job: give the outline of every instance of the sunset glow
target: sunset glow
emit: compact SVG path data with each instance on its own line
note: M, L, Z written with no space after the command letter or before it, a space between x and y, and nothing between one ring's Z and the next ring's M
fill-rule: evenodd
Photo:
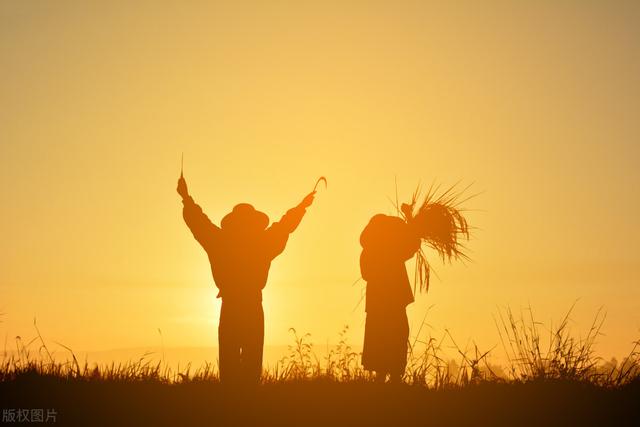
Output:
M542 322L560 318L577 299L572 326L585 331L601 305L608 314L597 349L605 358L624 355L640 331L639 185L640 133L640 8L632 1L610 10L604 2L507 2L429 5L422 2L321 2L314 6L292 2L234 2L183 7L178 3L138 2L129 5L58 2L14 2L0 4L0 178L3 183L0 276L0 330L11 345L15 336L32 337L34 317L43 335L76 350L99 350L160 345L159 328L166 346L216 346L220 305L206 256L183 222L181 201L175 190L184 151L184 174L193 197L216 224L238 203L248 201L275 221L310 192L318 176L327 176L328 188L321 188L283 254L274 260L264 294L265 345L288 344L290 328L309 333L318 347L334 341L345 324L355 345L362 342L364 311L359 264L359 236L372 214L395 214L396 180L400 201L408 201L418 184L470 185L467 218L473 228L468 263L443 264L434 253L427 254L436 272L429 291L407 307L412 334L424 317L437 334L447 329L463 344L472 339L487 350L500 342L492 316L502 307L532 308Z

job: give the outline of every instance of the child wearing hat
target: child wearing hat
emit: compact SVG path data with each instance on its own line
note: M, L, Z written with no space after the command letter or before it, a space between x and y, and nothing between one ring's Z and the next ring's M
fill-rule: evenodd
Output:
M366 301L365 305L366 317L362 362L364 369L375 372L377 381L384 382L388 374L392 382L399 382L406 366L409 330L406 306L414 301L414 297L405 265L406 261L414 256L420 247L421 241L414 227L398 217L379 214L372 217L360 236L360 242L363 249L360 258L361 277L366 281Z
M222 299L219 327L219 360L220 378L222 382L258 382L261 377L264 334L264 317L262 305L262 290L266 284L271 261L284 251L289 236L298 226L308 207L313 203L315 191L307 195L300 204L290 210L277 222L270 225L268 216L246 203L237 204L222 220L220 227L211 222L189 194L185 179L180 177L177 189L183 200L183 217L194 237L207 253L215 283L219 290L218 297Z

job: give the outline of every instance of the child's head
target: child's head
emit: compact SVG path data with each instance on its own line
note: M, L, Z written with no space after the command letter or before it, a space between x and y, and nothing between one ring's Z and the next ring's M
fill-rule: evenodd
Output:
M265 213L258 211L251 205L247 203L242 203L235 206L232 211L223 218L221 222L222 229L226 231L239 232L256 232L265 230L269 224L269 218Z
M366 249L374 249L392 245L397 241L405 236L407 232L407 225L405 221L398 217L381 214L377 214L372 217L360 236L360 242L362 247Z

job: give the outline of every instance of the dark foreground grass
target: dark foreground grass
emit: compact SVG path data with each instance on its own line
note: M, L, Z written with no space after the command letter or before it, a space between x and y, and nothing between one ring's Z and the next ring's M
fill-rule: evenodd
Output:
M569 329L570 311L556 328L543 328L529 310L517 317L508 309L496 319L507 364L498 369L487 361L488 352L474 347L461 349L447 332L439 340L429 336L413 340L403 381L399 384L377 384L360 365L360 355L353 351L342 332L338 345L322 360L317 359L307 335L299 336L293 331L294 341L289 354L273 369L264 373L261 384L248 387L231 387L220 384L215 366L211 365L175 372L162 363L152 363L144 358L124 364L101 366L80 363L70 350L71 358L63 362L56 361L36 327L37 337L24 345L18 337L16 355L5 357L0 366L0 408L4 423L8 411L27 409L56 410L56 425L109 426L133 425L138 426L389 426L583 426L640 425L640 340L634 343L624 360L606 362L595 354L594 345L604 318L598 314L586 335L577 338ZM444 354L445 342L458 353L458 361L453 363Z
M383 384L362 381L340 382L319 379L266 384L245 388L228 388L216 382L208 381L173 384L151 381L132 382L72 380L26 373L12 380L0 383L1 408L55 408L57 425L115 426L124 425L177 426L207 425L214 426L400 426L404 425L453 426L584 426L637 425L640 421L640 381L635 381L618 388L608 388L578 381L560 380L541 380L522 383L486 382L447 389L435 390L420 386Z

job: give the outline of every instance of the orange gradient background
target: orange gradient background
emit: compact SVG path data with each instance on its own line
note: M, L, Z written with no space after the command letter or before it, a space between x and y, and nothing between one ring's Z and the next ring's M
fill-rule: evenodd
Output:
M461 345L472 339L486 349L499 342L492 316L501 307L532 307L540 322L559 319L579 297L573 324L577 331L586 330L600 305L608 312L597 350L606 357L622 355L640 334L640 258L637 252L640 174L640 6L635 2L442 2L263 2L191 3L135 2L131 4L3 1L0 8L0 179L2 186L0 281L0 332L11 346L14 336L32 337L34 316L44 336L78 350L159 345L158 327L167 346L216 346L219 305L205 254L182 221L181 204L175 190L183 150L189 191L216 223L238 202L250 202L275 220L307 194L320 174L328 177L328 190L322 189L282 255L274 261L265 293L266 345L289 343L289 326L311 334L315 343L335 342L343 324L351 325L350 342L361 344L364 321L363 282L351 286L359 276L359 234L374 213L393 213L396 176L401 200L407 200L419 182L465 183L484 193L467 203L470 223L477 228L469 244L472 263L444 265L430 252L438 277L408 310L413 334L431 305L427 320L437 334L447 328Z

